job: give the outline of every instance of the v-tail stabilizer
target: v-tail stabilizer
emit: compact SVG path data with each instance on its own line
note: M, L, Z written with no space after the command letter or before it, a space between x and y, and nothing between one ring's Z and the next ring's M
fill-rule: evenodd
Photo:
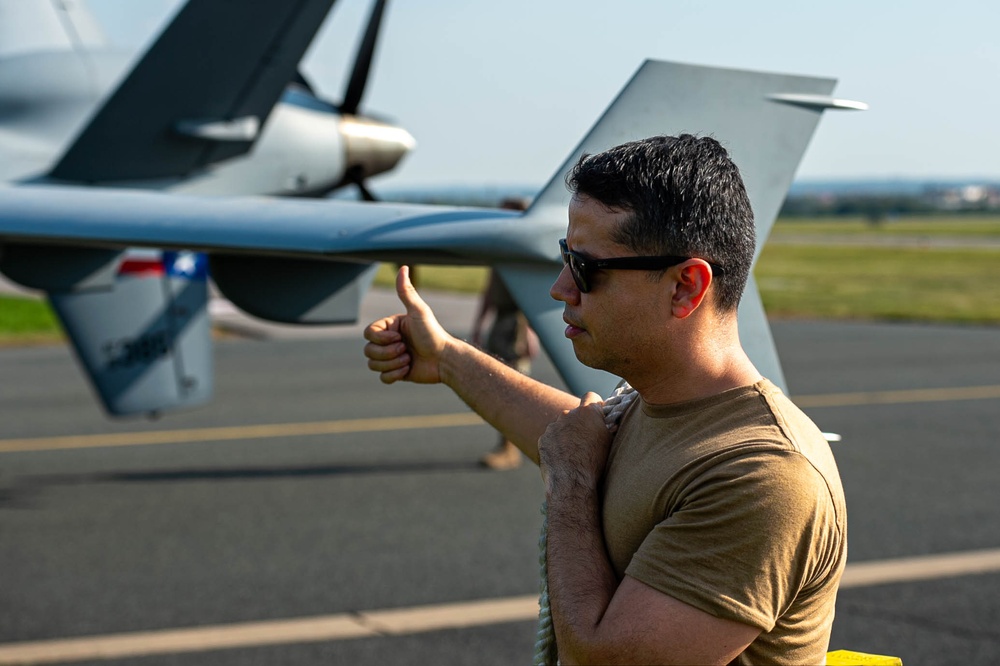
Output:
M55 179L87 183L143 180L181 176L250 151L283 91L295 77L300 60L335 0L299 0L295 2L246 2L237 7L231 3L208 0L188 1L112 94L105 101L48 174Z
M281 319L312 323L343 320L342 301L325 314L323 303L336 299L339 272L364 273L358 263L375 262L496 266L571 391L608 393L618 379L577 363L564 332L560 305L548 298L548 290L561 268L556 241L566 233L568 194L563 183L567 171L583 153L596 152L629 140L657 134L691 133L714 136L725 144L741 168L757 216L758 249L763 245L823 107L832 107L833 80L656 62L646 62L525 213L427 206L249 198L201 198L130 191L52 187L12 187L0 193L0 244L41 243L112 248L138 246L194 249L208 253L219 266L231 261L240 268L223 292L243 286L258 256L267 256L261 275L273 274L276 281L294 265L294 279L274 282L282 288L265 292L245 288L237 299L241 307L270 317L276 303L301 284L325 285L310 297L319 307L278 308ZM741 337L758 369L781 386L785 383L760 301L752 281L740 312Z
M534 201L526 215L528 219L545 220L550 227L557 218L564 229L570 195L565 186L565 176L582 155L597 153L622 143L654 135L675 135L683 133L713 136L727 148L740 170L753 206L757 230L756 259L767 238L824 108L863 109L866 105L830 97L836 82L832 79L648 61L639 70ZM561 306L547 298L548 288L558 274L558 266L547 271L506 264L500 267L503 279L529 317L542 342L575 394L590 389L607 396L618 379L585 367L571 359L562 335ZM787 392L787 386L752 272L738 313L742 344L761 373ZM546 240L555 249L555 237Z

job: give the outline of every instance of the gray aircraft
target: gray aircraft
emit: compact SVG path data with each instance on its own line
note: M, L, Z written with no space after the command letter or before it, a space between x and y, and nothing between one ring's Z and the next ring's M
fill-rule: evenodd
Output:
M101 186L202 195L246 195L321 196L338 187L354 185L370 200L366 179L392 169L415 144L407 130L359 112L385 8L385 0L375 1L341 104L320 99L298 70L301 58L335 0L243 3L237 13L227 0L190 0L140 58L110 47L81 1L0 0L0 181L13 185ZM116 415L197 404L210 397L212 374L204 255L189 253L132 252L108 254L103 269L115 278L100 287L91 279L66 288L46 277L28 277L26 284L45 290L108 411ZM42 272L68 270L73 261L54 249L6 248L4 264L23 277L25 263Z
M0 269L13 281L73 300L80 294L111 294L127 290L132 279L122 271L121 247L143 247L206 252L215 284L236 305L252 315L285 323L316 324L354 322L376 262L494 266L527 316L551 359L572 392L608 393L618 379L580 365L564 335L561 308L547 294L561 267L557 240L565 234L568 197L563 176L581 154L596 152L628 140L656 134L696 133L713 135L725 144L741 168L756 215L760 251L823 109L865 106L831 97L835 80L646 61L525 212L394 204L296 200L254 197L204 197L130 189L35 182L0 191ZM75 346L111 414L157 411L203 402L210 392L210 361L186 352L185 336L206 317L189 313L184 301L193 281L169 283L170 275L203 273L191 256L180 252L169 267L159 269L175 292L174 306L132 316L110 306L102 311L91 302L79 306L79 318L88 325L89 347ZM758 369L781 386L785 383L755 283L751 278L740 311L741 338Z

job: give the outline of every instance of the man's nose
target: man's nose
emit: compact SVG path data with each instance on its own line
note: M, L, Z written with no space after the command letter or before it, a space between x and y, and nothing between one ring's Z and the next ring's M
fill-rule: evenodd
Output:
M550 296L554 299L569 304L574 305L579 303L580 293L571 275L569 267L564 265L560 273L550 289Z

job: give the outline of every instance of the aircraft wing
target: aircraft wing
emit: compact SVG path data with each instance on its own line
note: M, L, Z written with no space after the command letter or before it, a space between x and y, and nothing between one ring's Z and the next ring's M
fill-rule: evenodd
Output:
M579 364L564 336L560 305L546 296L560 265L556 240L565 234L568 196L562 179L580 154L596 152L625 141L651 135L687 132L714 135L725 144L740 166L757 218L758 253L766 237L823 108L854 107L828 96L834 80L647 61L524 214L498 210L257 198L205 198L148 192L50 186L25 186L0 190L0 270L17 282L49 292L97 288L113 279L117 248L137 246L207 251L215 284L238 306L252 314L277 321L309 324L354 321L370 273L369 262L495 265L572 392L592 390L607 396L617 379ZM782 371L753 279L740 309L740 338L757 368L784 389Z
M555 244L544 253L530 250L530 241L512 236L508 227L521 217L518 213L502 210L411 204L365 203L343 201L292 199L272 197L204 197L112 188L40 185L0 188L0 241L112 248L145 247L178 248L221 254L244 254L322 259L345 258L363 261L419 257L424 263L478 263L488 257L528 255L550 261L559 258Z
M215 284L236 305L251 314L274 321L303 324L356 322L360 304L373 275L372 260L414 263L475 264L502 257L518 262L557 264L555 243L544 253L529 240L534 236L523 216L507 211L269 198L192 197L144 191L40 185L0 188L0 271L23 286L44 290L67 330L77 356L110 415L124 415L195 406L209 399L212 385L204 270L190 272L175 269L201 255L185 252L178 259L138 261L121 255L123 248L145 247L207 251ZM130 296L128 308L118 306L122 292Z
M335 0L290 0L286 2L235 2L231 0L190 0L96 113L50 172L52 178L88 183L160 178L185 174L215 162L247 152L286 86L296 78L298 63Z
M256 316L286 323L319 324L354 322L357 316L357 298L344 299L343 288L356 283L370 263L383 260L398 263L487 265L498 262L558 266L558 251L554 240L566 226L562 216L544 223L510 211L257 197L195 197L144 191L48 186L25 186L0 190L0 245L5 246L0 269L18 283L48 291L71 289L105 270L108 254L130 246L191 250L209 253L212 277L223 293L239 307ZM79 248L76 261L64 252L57 261L41 261L48 246Z

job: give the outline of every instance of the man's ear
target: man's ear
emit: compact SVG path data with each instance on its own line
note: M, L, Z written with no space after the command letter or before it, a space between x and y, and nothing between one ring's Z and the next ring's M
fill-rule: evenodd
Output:
M677 267L677 279L671 303L672 313L675 317L682 319L688 317L701 305L707 294L713 278L711 269L705 260L698 259L689 259Z

